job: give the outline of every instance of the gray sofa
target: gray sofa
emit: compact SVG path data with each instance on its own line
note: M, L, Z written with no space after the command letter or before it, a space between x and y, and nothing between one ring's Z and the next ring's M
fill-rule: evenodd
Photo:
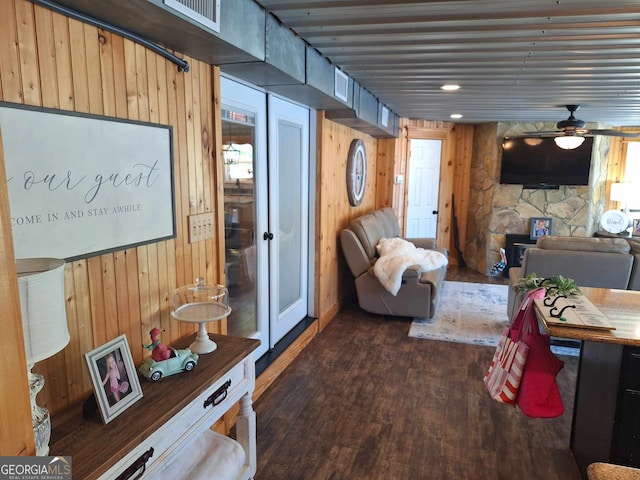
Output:
M380 238L392 238L401 236L398 220L392 208L383 208L366 214L351 221L349 227L342 230L340 234L340 240L344 256L351 272L355 278L356 291L359 305L363 310L377 314L423 318L431 318L435 313L446 272L446 266L426 272L420 271L418 266L409 267L403 274L401 287L396 297L384 288L373 273L373 267L378 257L376 247ZM421 248L438 250L447 256L447 250L435 247L435 238L424 238L420 239L406 239Z
M540 277L546 277L560 275L573 279L578 286L604 288L640 290L640 240L624 238L574 237L552 236L548 235L538 238L535 247L526 248L520 267L512 267L509 271L508 314L510 319L521 300L521 296L517 294L514 286L519 280L533 273Z

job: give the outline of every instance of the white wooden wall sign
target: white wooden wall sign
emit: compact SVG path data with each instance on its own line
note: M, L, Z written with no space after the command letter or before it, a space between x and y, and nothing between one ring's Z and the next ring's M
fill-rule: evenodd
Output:
M175 236L172 147L172 130L168 126L53 110L0 102L0 126L2 133L15 252L16 258L54 257L72 260L167 239Z

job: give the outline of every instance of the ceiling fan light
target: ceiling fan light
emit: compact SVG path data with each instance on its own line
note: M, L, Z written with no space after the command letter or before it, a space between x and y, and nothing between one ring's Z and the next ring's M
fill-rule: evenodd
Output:
M524 139L525 144L526 144L530 146L535 146L540 145L543 141L543 139L542 138L532 137L528 137Z
M578 148L585 141L584 137L580 136L562 136L556 137L554 139L555 144L561 149L570 150Z

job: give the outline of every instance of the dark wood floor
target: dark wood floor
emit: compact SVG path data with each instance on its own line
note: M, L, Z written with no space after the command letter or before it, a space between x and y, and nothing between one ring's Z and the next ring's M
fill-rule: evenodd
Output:
M433 341L407 337L411 320L365 314L355 306L340 313L301 353L254 405L257 413L258 469L255 480L365 479L370 480L474 479L577 480L580 476L568 446L577 364L577 358L563 357L566 363L558 378L566 410L564 416L554 419L530 419L516 409L491 401L481 380L493 354L493 348ZM502 283L502 277L489 278L452 267L448 280Z
M460 268L457 266L448 266L446 277L446 280L465 282L482 283L501 284L505 285L508 284L508 278L504 277L502 273L496 276L487 276L479 272L465 268Z

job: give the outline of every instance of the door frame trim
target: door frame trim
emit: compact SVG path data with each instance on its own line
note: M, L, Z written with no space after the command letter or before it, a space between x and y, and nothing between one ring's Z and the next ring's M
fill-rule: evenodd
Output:
M453 190L453 178L445 174L450 171L453 160L450 153L452 148L451 141L451 130L447 129L427 128L423 127L407 126L405 139L406 165L406 171L410 172L410 148L411 140L415 139L436 140L441 140L442 142L438 199L438 211L436 233L436 243L438 247L448 248L450 233L450 221L445 219L450 219L452 215L450 201ZM400 227L402 232L406 232L407 213L408 203L408 188L409 182L405 180L404 185L403 199L404 203L403 208L404 213Z

